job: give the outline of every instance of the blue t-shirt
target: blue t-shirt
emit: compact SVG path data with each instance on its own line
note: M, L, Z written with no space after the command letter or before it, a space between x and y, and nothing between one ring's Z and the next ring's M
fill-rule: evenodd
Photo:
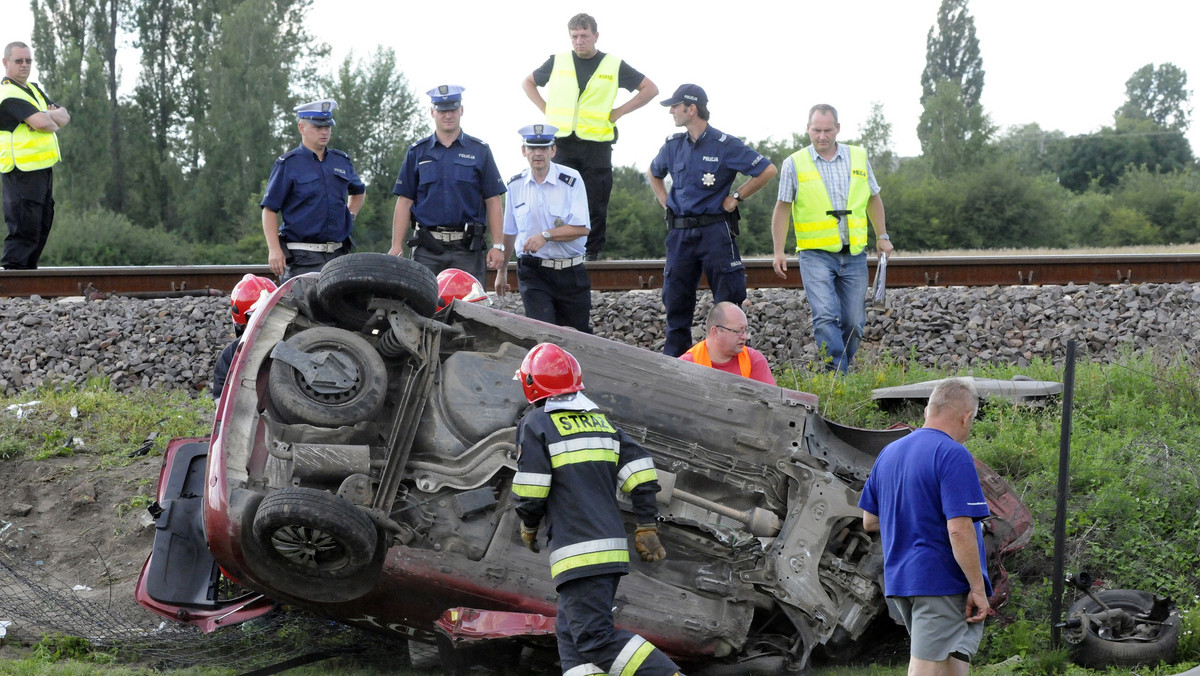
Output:
M672 177L672 185L667 197L667 205L677 217L723 214L722 202L729 195L732 184L739 172L751 176L759 176L771 162L736 137L721 132L710 125L693 144L686 131L669 136L650 166L651 174L657 178L664 178L669 173Z
M433 134L413 144L409 149L393 189L393 194L413 200L411 212L413 220L424 226L459 226L468 222L486 222L486 211L484 200L504 193L506 189L489 146L481 140L461 132L449 147L442 145Z
M971 587L954 558L947 529L947 520L965 515L974 519L979 554L987 595L993 594L987 573L980 520L989 516L989 510L972 457L965 447L940 430L921 428L885 447L876 460L859 500L859 507L879 517L884 553L885 592L887 596L942 596L966 593Z
M350 236L353 219L347 204L347 196L365 193L365 185L355 172L349 156L341 150L327 148L324 160L318 159L315 153L301 145L278 158L272 169L261 205L280 214L281 223L279 231L284 240L295 242L345 242Z

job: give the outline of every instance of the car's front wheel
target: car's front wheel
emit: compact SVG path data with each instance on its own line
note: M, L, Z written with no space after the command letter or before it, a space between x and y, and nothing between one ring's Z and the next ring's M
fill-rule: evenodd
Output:
M375 419L381 412L385 403L388 376L385 363L375 348L358 334L332 327L315 327L296 334L286 341L287 345L306 355L307 363L300 368L280 358L274 359L270 369L270 392L273 403L285 422L310 424L328 427L337 427Z
M253 533L259 544L281 565L293 573L316 579L343 579L359 575L371 564L376 548L378 535L374 524L366 514L348 501L325 491L300 487L289 487L272 492L261 501L253 522Z
M1080 627L1073 653L1075 661L1081 665L1093 668L1147 665L1173 661L1177 651L1180 628L1180 616L1177 611L1163 609L1155 616L1156 597L1153 593L1124 589L1112 589L1094 592L1094 596L1111 610L1107 613L1093 598L1084 597L1073 604L1068 613L1068 619L1090 616L1097 618Z

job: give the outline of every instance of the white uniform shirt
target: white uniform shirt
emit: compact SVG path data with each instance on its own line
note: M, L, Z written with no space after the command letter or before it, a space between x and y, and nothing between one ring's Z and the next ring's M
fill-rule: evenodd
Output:
M591 229L586 193L582 179L576 170L550 162L545 183L538 183L528 167L508 184L504 217L504 234L516 236L514 251L519 255L531 255L541 258L559 259L580 256L585 253L586 235L567 241L551 241L532 254L521 254L528 238L554 228L556 219L561 219L564 225L579 225Z

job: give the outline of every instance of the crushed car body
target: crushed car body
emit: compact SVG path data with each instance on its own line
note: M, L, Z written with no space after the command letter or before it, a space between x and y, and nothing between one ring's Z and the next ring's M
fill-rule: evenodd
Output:
M439 311L434 276L413 261L376 254L354 254L333 260L322 273L293 279L265 300L248 324L218 407L202 476L185 483L175 472L198 473L196 460L165 467L160 485L157 541L139 584L138 601L166 617L215 629L213 618L268 610L256 595L323 613L347 624L433 643L458 636L445 614L472 618L472 642L481 626L505 626L497 635L513 639L512 626L487 613L554 616L556 596L547 558L522 546L510 487L516 467L515 426L528 405L513 375L530 346L553 341L577 356L584 370L587 394L654 457L661 485L659 534L669 558L651 565L634 556L617 592L616 621L689 665L779 663L802 669L814 649L841 654L857 644L875 619L886 616L879 540L862 529L858 495L879 450L909 430L866 430L842 426L819 416L816 396L768 385L461 300ZM980 465L980 474L994 517L985 522L986 544L993 559L1028 542L1033 518L1002 479ZM526 618L531 645L545 644L545 623ZM171 573L170 559L178 570L193 568L188 584L151 579ZM222 592L222 585L248 591L243 595ZM162 489L173 482L196 490Z

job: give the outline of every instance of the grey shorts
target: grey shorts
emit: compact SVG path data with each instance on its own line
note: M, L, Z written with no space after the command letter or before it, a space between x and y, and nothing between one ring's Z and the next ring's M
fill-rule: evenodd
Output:
M946 596L889 597L888 601L894 604L910 635L911 647L911 656L928 661L938 662L953 657L969 663L971 656L977 652L983 633L983 622L967 623L965 619L966 594Z

